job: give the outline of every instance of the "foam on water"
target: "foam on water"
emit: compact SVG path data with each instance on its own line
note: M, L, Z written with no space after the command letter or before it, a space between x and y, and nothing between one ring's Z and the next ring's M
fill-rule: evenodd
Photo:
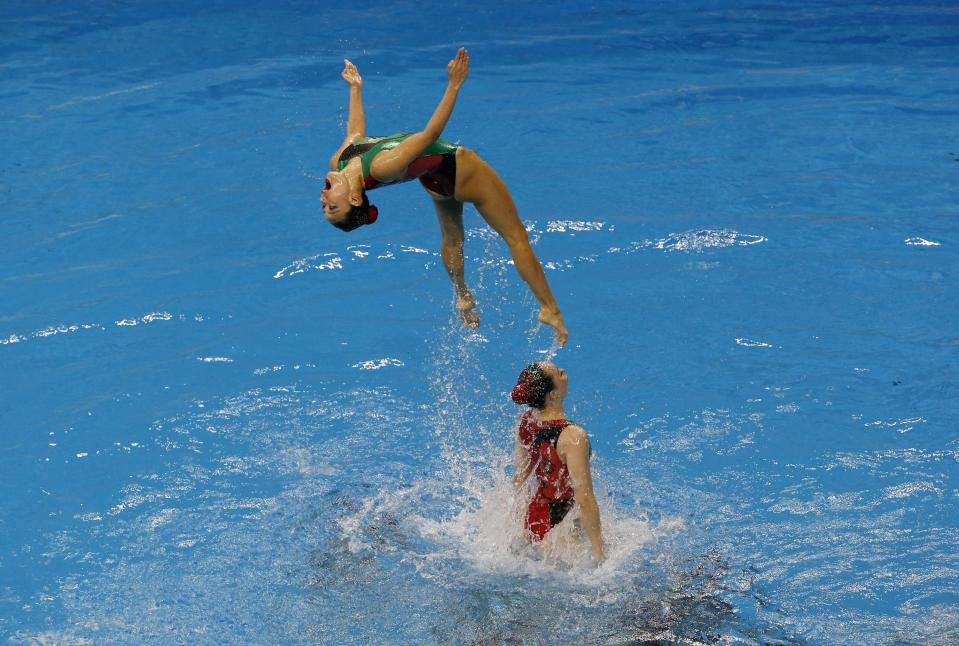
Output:
M451 323L447 339L436 347L430 394L420 401L391 386L342 390L311 387L274 372L277 383L221 399L198 402L180 415L155 422L150 452L163 467L121 488L113 504L82 514L82 528L51 537L47 558L79 558L83 569L61 581L47 596L62 617L58 629L16 633L12 643L87 643L135 638L139 643L240 641L308 643L349 636L357 642L377 640L411 616L419 617L417 625L402 624L402 635L412 640L535 641L545 634L564 634L571 640L615 635L622 641L659 640L690 644L731 643L799 643L794 615L785 614L764 593L755 571L696 527L637 498L649 493L651 484L625 461L599 456L592 462L608 549L607 561L593 568L584 543L570 540L575 512L548 538L554 552L546 557L522 538L523 495L517 495L507 474L515 408L503 398L477 397L476 385L466 379L477 346L457 343L465 334ZM762 433L762 420L708 409L688 419L637 419L625 449L654 452L665 465L670 453L695 456ZM859 496L824 500L788 488L766 506L797 518L817 517L826 510L856 509L875 504ZM715 510L658 472L650 473L662 495L675 495L697 514L726 513L728 522L745 522L732 510ZM780 522L755 527L777 541L796 531L807 540L826 540L829 531ZM884 499L891 502L940 490L920 479L886 487ZM229 610L238 604L262 606L265 612L238 616ZM948 627L954 615L938 607L935 625ZM860 456L845 461L864 464L897 456ZM925 465L932 456L900 455ZM764 577L778 565L763 563ZM718 469L706 477L729 478ZM905 631L902 622L884 628Z
M636 567L638 551L656 543L660 537L682 529L682 521L678 519L665 519L654 525L645 519L619 515L611 501L600 494L605 503L601 509L604 535L608 551L606 560L596 568L591 557L588 544L577 527L579 520L579 507L574 507L562 524L552 530L541 544L535 547L528 543L523 528L526 501L531 493L527 488L516 492L501 460L490 472L480 475L474 472L473 481L465 485L464 507L449 519L437 521L426 517L418 517L417 525L422 536L450 549L479 572L489 575L530 576L536 579L548 579L559 585L611 585L628 574L630 567ZM642 560L649 560L648 552Z
M734 246L750 246L768 241L763 235L741 233L730 229L702 229L670 234L664 238L619 242L605 250L564 258L542 258L544 269L552 271L568 270L580 264L598 262L604 255L624 253L629 254L649 249L671 252L699 253L709 249L719 249ZM439 252L402 244L387 243L380 245L344 245L344 251L325 251L295 260L273 273L273 279L293 278L312 271L342 270L346 268L344 257L352 262L391 261L412 256L428 256L427 263L436 262ZM580 233L615 235L616 228L601 221L557 221L549 220L543 230L536 221L526 222L527 230L534 245L544 233L549 235L562 234L573 237ZM467 258L474 258L484 265L511 266L513 261L495 252L482 254L468 244L465 250ZM498 235L488 227L467 229L466 234L467 239L479 241L498 241Z

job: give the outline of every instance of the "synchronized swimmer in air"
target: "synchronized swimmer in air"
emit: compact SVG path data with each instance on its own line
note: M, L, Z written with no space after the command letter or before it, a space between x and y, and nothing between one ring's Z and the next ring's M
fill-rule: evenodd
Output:
M441 257L456 290L458 314L466 325L476 328L479 324L475 300L465 281L463 248L464 238L463 203L472 203L483 218L506 242L517 270L540 304L539 321L551 326L559 343L564 345L569 337L562 314L549 286L543 269L531 247L527 233L508 190L495 171L472 150L439 138L451 116L458 93L468 75L469 55L462 47L447 67L448 85L442 99L423 130L417 132L367 137L362 99L362 78L354 65L347 60L342 75L349 87L349 113L346 135L342 145L330 158L330 168L321 197L325 217L334 226L347 232L374 223L378 216L378 209L369 202L368 191L392 184L418 179L432 199L438 218L442 236Z
M361 91L364 82L355 66L347 60L342 75L349 87L349 113L346 136L340 148L332 155L321 200L325 217L334 226L346 232L376 222L379 210L369 200L367 191L417 178L433 200L442 235L441 258L456 290L458 314L468 327L479 326L475 300L464 279L464 245L463 204L469 202L508 245L515 267L540 304L539 321L551 326L560 345L569 339L564 320L507 187L491 167L473 151L440 138L454 108L457 95L468 75L469 55L462 47L447 67L448 87L432 116L420 132L367 137ZM576 502L580 505L579 524L584 529L596 561L605 558L598 506L592 488L589 440L584 430L568 420L562 404L567 392L567 373L550 362L529 364L521 373L511 399L530 408L521 417L516 432L513 481L518 491L532 475L536 487L526 509L524 528L529 542L539 545L553 528L562 523Z

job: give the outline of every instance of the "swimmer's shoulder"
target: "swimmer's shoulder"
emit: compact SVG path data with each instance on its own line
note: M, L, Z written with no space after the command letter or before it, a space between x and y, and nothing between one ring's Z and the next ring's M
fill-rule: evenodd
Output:
M581 445L589 446L589 438L587 432L580 425L571 422L562 432L557 440L557 448L567 449Z

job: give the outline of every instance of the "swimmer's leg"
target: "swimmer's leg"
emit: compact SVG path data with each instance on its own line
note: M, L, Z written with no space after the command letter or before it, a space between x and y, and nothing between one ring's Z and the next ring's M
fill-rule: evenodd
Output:
M577 521L568 517L555 526L551 527L540 542L536 543L536 547L542 557L558 564L572 565L583 562L588 556L584 549L584 544L581 531Z
M475 328L479 326L480 321L475 309L475 301L465 282L465 277L463 248L464 240L463 213L463 203L451 198L445 198L428 191L430 195L436 211L442 236L441 255L444 265L456 291L457 297L456 308L460 317L468 327Z
M543 269L531 247L528 236L508 189L492 168L471 151L461 148L457 153L458 174L461 167L466 171L463 178L457 180L457 199L472 202L483 218L501 236L508 246L515 266L522 279L526 282L541 306L538 320L554 328L556 338L560 344L565 344L568 334L561 312L549 286Z

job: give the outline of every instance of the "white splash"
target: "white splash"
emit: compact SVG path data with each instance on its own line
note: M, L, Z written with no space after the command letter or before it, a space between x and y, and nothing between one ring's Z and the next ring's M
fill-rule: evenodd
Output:
M941 495L943 491L929 482L918 481L905 483L883 489L886 499L896 499L908 497L923 492L930 492Z
M197 360L202 362L209 363L232 363L233 359L226 357L221 357L215 356L213 357L197 357Z
M172 319L172 315L167 312L155 312L144 315L141 319L142 323L148 323L159 320L168 321Z
M261 375L266 374L272 372L277 372L283 370L285 366L283 364L266 367L254 369L253 373L256 375Z
M662 239L648 243L654 248L668 251L699 252L708 248L723 248L731 246L748 246L766 242L767 238L761 235L745 234L730 229L702 229L688 231L680 233L672 233Z
M151 518L149 520L147 524L150 531L154 531L159 527L168 523L173 520L173 519L176 514L176 510L172 508L165 508Z
M297 260L276 272L273 276L274 280L287 276L292 276L314 270L322 271L327 270L335 270L343 268L342 259L339 253L333 252L328 252L314 255L309 257Z
M135 325L150 323L156 321L167 321L172 320L173 316L167 312L151 312L137 319L122 319L115 322L115 325L120 327L129 326L137 326Z
M362 361L351 366L351 367L363 370L374 370L389 366L401 367L405 365L401 360L393 358L385 358L381 359Z
M287 366L284 364L279 364L277 365L257 368L253 370L253 374L260 375L286 370ZM292 364L289 368L296 371L305 368L316 368L316 364L308 363L302 364ZM287 392L281 387L274 387L269 390L280 392Z
M497 469L489 479L474 474L467 486L469 493L467 505L449 520L437 520L413 514L412 519L422 537L442 545L468 562L476 570L485 573L512 575L520 573L535 577L567 577L579 583L602 585L613 581L629 568L629 562L636 553L655 543L662 537L683 530L683 523L678 519L666 519L655 525L642 517L625 518L618 514L607 497L600 500L606 558L604 562L594 567L588 543L578 526L579 512L578 506L535 547L526 540L522 523L528 491L517 491L504 471ZM429 564L423 564L419 570L429 569Z
M770 344L765 342L759 341L750 340L745 338L736 338L735 341L738 345L746 347L760 347L771 348L774 347Z
M34 339L41 339L59 335L75 333L79 331L96 329L102 331L108 330L104 325L96 323L83 323L81 324L60 324L48 326L33 332L28 335L12 334L6 337L0 338L0 345L7 345L19 343ZM154 311L140 317L124 318L114 321L113 325L117 327L130 327L158 321L170 321L174 319L174 315L165 311ZM192 319L201 323L205 318L198 314ZM186 321L187 317L181 314L175 317L179 320Z
M80 514L75 514L74 518L83 522L95 522L102 521L103 519L102 515L93 511L88 513Z
M35 337L45 337L58 334L74 332L81 328L77 325L71 325L69 326L62 325L55 327L50 327L33 333Z
M894 420L876 420L864 424L864 428L875 427L879 427L894 428L898 433L903 434L912 431L917 424L921 424L927 422L926 418L918 416Z
M101 327L93 324L77 324L67 325L61 324L56 326L52 326L36 331L31 335L35 338L42 338L62 334L72 333L82 329L89 329L99 327Z
M555 220L556 221L548 221L546 231L548 233L574 231L574 232L595 231L601 231L605 226L605 222L590 221Z
M929 240L919 237L914 237L904 240L905 244L912 246L941 246L941 243L939 242Z

